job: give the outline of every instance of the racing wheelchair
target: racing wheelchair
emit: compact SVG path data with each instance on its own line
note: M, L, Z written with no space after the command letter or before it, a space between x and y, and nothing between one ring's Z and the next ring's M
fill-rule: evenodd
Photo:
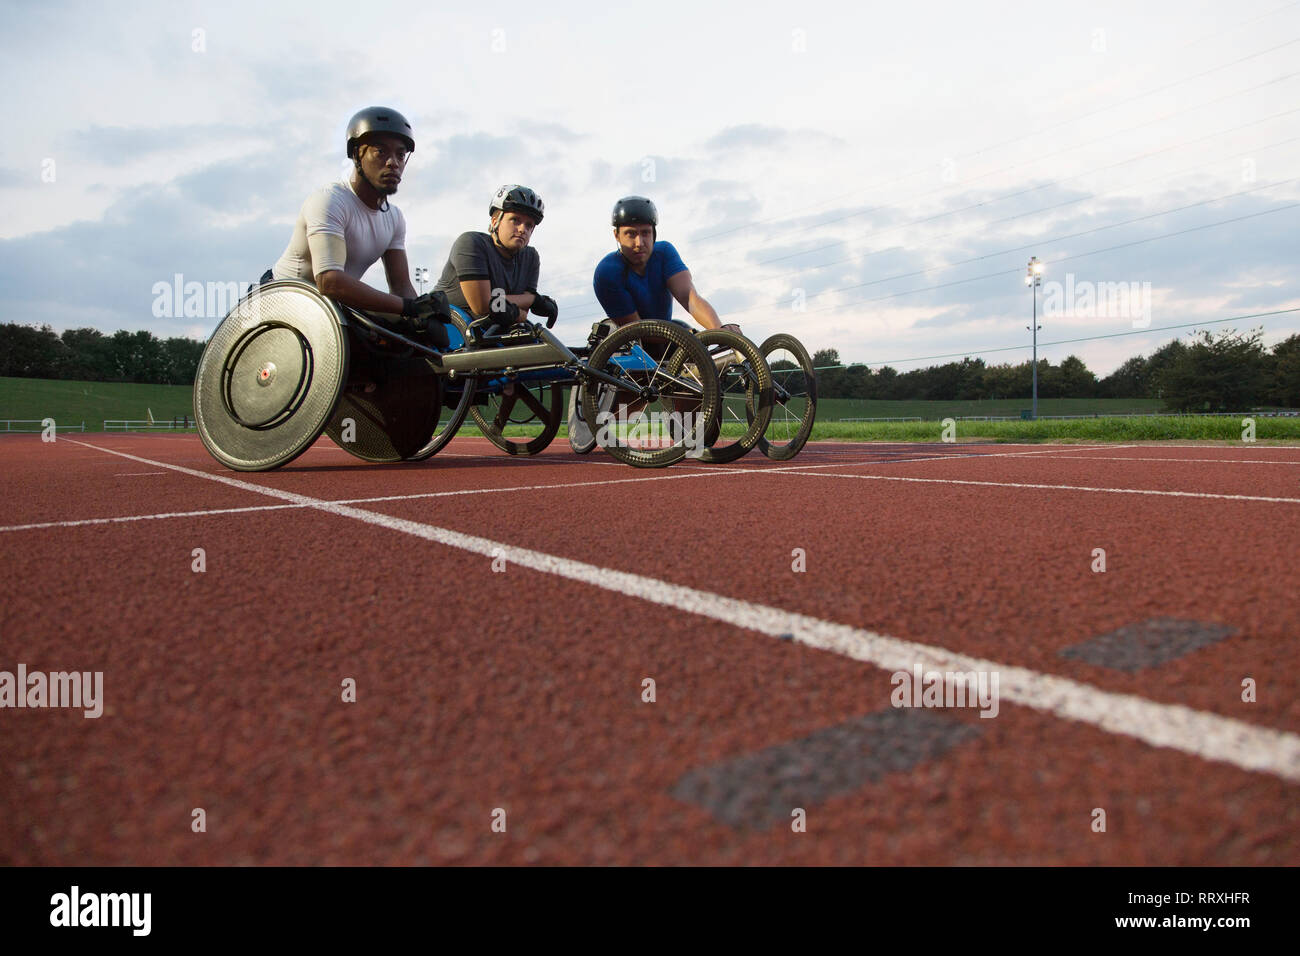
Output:
M795 457L809 438L816 417L816 382L812 364L805 349L792 335L773 335L759 347L732 329L692 330L684 323L672 323L692 332L708 351L720 381L719 425L710 432L706 447L693 449L690 457L704 463L732 462L757 447L775 461ZM513 383L489 373L468 386L452 384L454 399L444 395L445 409L432 440L416 457L434 455L469 417L477 429L496 446L510 455L536 455L550 445L563 421L564 390L576 388L580 378L561 369L539 369L521 375ZM466 341L469 317L453 306L452 326L447 330L454 348ZM610 322L597 322L586 347L571 347L575 355L586 356L615 325ZM613 402L609 388L597 388L592 399L598 415Z
M602 436L601 446L616 459L641 468L670 466L717 435L721 402L717 368L706 347L687 330L670 322L636 322L613 331L579 351L569 349L545 327L525 322L498 335L454 312L447 329L454 346L442 351L390 327L395 318L365 313L325 297L310 283L283 279L257 286L225 317L207 343L195 374L194 413L203 445L221 463L237 471L268 471L293 461L324 434L355 457L374 462L422 460L445 446L470 412L487 435L506 441L505 430L516 405L558 428L563 381L581 382L603 401L586 409L588 425ZM637 422L668 421L668 429L647 439ZM762 401L751 401L751 423L762 415ZM521 453L536 453L536 439L529 439Z

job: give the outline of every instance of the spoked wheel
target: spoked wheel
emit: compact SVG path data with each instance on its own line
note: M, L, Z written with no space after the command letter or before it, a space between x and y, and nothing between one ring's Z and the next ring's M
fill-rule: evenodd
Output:
M700 457L717 425L720 404L717 373L707 349L689 330L669 322L643 321L626 325L609 334L592 350L588 366L620 379L619 387L592 378L582 392L583 414L599 445L619 461L639 467L665 467L687 456Z
M718 373L721 402L719 435L700 456L704 463L727 463L738 459L754 448L768 426L772 412L773 393L771 372L758 347L744 336L729 330L704 330L695 336L708 349Z
M769 423L757 445L768 458L775 460L788 460L797 455L807 441L815 422L817 398L816 379L812 361L803 345L793 336L783 333L770 336L759 348L771 371L773 387L773 405ZM750 408L747 413L752 419L761 413Z
M349 369L348 342L339 308L309 284L282 280L258 286L226 316L206 344L195 375L194 408L198 432L205 447L221 464L238 471L266 471L289 463L315 442L338 404Z
M477 376L460 374L454 380L447 376L442 379L442 401L439 420L429 441L415 453L407 456L407 460L418 461L426 460L446 446L461 427L473 403L477 382ZM462 348L468 337L468 325L454 309L448 327L449 350Z
M564 384L556 382L526 382L518 380L506 383L500 390L491 391L486 406L470 406L470 416L482 433L497 447L511 455L535 455L547 447L557 434L563 415ZM509 426L541 425L541 433L513 437L504 433Z

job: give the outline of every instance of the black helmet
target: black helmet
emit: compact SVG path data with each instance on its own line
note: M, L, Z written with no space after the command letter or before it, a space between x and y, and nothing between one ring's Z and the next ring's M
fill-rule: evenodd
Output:
M647 198L638 196L628 196L622 198L615 204L612 215L612 226L617 227L635 224L649 224L657 228L658 215L657 210L653 202Z
M531 188L516 184L508 184L500 187L495 194L489 208L490 215L497 211L521 213L533 216L540 224L544 214L544 202Z
M370 107L357 112L349 122L347 130L347 156L351 158L355 156L357 144L364 135L371 133L389 133L397 136L405 141L409 152L415 152L415 144L411 125L401 114L392 109L380 107Z

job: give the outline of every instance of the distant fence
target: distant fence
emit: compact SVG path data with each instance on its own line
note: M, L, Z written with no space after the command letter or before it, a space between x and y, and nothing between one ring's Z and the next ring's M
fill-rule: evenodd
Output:
M103 431L160 430L188 429L196 427L194 422L186 415L167 421L129 420L103 420Z
M46 420L0 420L4 432L27 433L37 433L44 430ZM78 425L65 425L55 424L56 431L85 431L85 423L83 422ZM13 427L15 426L34 426L32 427Z
M1300 410L1282 410L1278 411L1210 412L1166 412L1096 413L1069 415L1039 415L1036 420L1078 420L1104 418L1189 417L1224 417L1283 418L1300 417ZM924 419L920 417L900 418L839 418L838 422L878 422L941 421L945 418L951 417L958 421L984 421L993 422L1026 420L1028 415L1014 415L1010 416L946 416Z

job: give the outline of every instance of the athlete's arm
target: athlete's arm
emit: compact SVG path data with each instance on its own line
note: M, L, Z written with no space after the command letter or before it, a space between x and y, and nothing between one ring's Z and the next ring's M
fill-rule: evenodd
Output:
M404 306L403 297L382 292L363 282L349 276L341 270L330 270L316 275L316 286L321 293L342 303L361 310L398 315L402 312Z
M461 290L472 313L477 318L482 318L491 311L492 301L492 290L488 279L468 279L460 281ZM505 300L514 304L519 308L521 317L526 314L533 303L535 297L533 293L526 292L518 294L508 294L504 296Z
M669 277L666 281L668 287L675 300L684 307L698 323L706 329L720 329L722 324L716 312L709 302L699 295L693 284L689 270L682 270Z
M387 282L390 292L399 297L410 298L415 298L417 294L410 277L408 260L404 249L389 249L382 256Z

